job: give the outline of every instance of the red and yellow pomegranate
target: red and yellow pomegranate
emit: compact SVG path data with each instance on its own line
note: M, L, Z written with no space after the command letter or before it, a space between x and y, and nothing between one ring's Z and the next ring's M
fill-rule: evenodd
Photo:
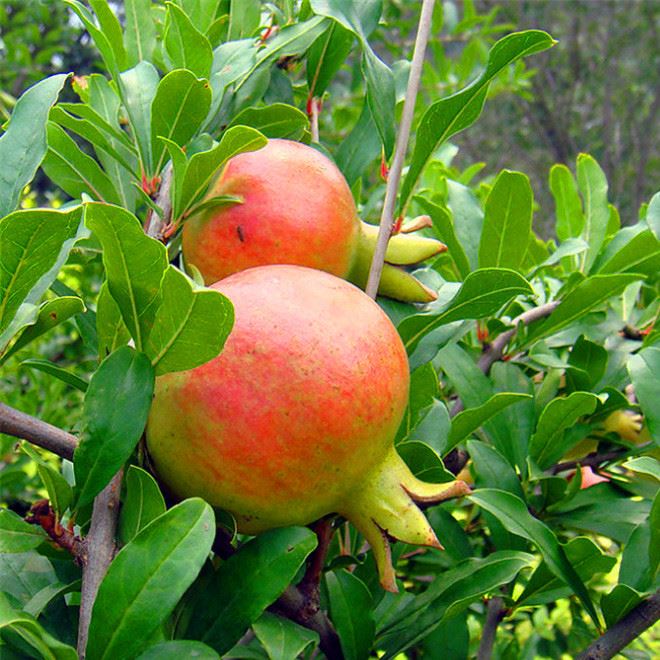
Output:
M183 251L186 262L199 270L207 285L250 267L272 264L294 264L322 270L365 287L378 229L360 221L350 189L339 169L325 156L314 148L290 140L272 139L261 149L240 154L229 160L209 189L206 199L224 195L236 196L241 203L206 209L186 220L183 231ZM438 240L401 232L391 238L379 291L383 295L411 302L429 302L437 297L433 292L399 266L416 264L446 249Z
M467 492L463 482L431 484L416 479L394 449L393 440L407 405L409 374L406 352L393 325L376 303L354 285L326 273L298 266L276 265L243 270L213 286L231 300L235 309L235 325L220 356L197 369L159 376L147 430L147 444L156 472L173 494L179 497L198 496L236 516L239 532L255 534L273 527L308 524L330 513L339 513L355 524L372 546L384 588L396 590L387 536L411 543L438 547L436 536L415 501L434 502Z

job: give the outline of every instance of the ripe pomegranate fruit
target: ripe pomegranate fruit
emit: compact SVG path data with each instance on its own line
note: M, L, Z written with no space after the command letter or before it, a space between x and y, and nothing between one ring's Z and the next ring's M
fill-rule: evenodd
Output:
M388 535L409 543L440 547L433 530L414 501L434 502L465 493L468 487L461 481L438 484L425 483L415 478L394 448L393 441L407 404L409 381L407 356L396 330L379 306L357 287L325 272L292 265L273 265L244 270L213 285L234 303L235 325L220 356L196 369L159 376L147 429L147 444L156 474L176 497L200 496L235 515L240 533L255 534L273 527L307 524L333 512L343 515L361 531L372 546L384 588L397 589L390 555Z
M377 228L360 221L349 186L338 168L325 156L314 148L290 140L272 139L260 150L240 154L229 160L210 187L206 199L224 195L237 196L241 203L206 209L188 218L183 227L183 251L186 263L197 268L208 285L241 270L266 264L295 264L322 270L352 281L359 286L365 287L377 236ZM379 291L383 295L410 302L428 302L435 299L436 294L399 266L416 264L446 249L440 241L402 232L391 237Z

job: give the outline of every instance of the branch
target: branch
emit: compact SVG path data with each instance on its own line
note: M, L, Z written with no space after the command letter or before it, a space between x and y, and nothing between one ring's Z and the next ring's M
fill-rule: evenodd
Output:
M557 474L565 471L572 470L580 466L584 467L588 466L591 467L598 466L603 463L625 457L631 451L628 449L620 449L600 454L591 454L580 459L559 463L553 466L552 470L552 474Z
M654 595L640 603L579 655L576 660L606 660L613 657L635 639L660 619L660 591L656 591Z
M25 440L37 446L52 452L65 459L72 460L74 452L78 442L76 437L54 426L8 406L0 402L0 432Z
M172 209L170 197L170 190L172 182L173 174L172 166L170 161L163 169L161 182L155 200L156 205L160 207L163 211L163 216L162 218L150 208L147 213L146 219L144 225L144 232L149 236L158 240L163 240L165 231L171 221Z
M85 549L83 556L83 569L77 650L79 657L84 660L92 609L100 584L114 555L115 549L115 537L119 507L119 502L123 470L120 470L94 500L90 529L84 541Z
M373 256L366 289L366 294L375 299L384 264L386 249L392 230L396 200L413 119L415 106L428 39L430 33L434 0L423 0L420 18L408 82L399 132L397 137L393 161L388 177L383 208L381 216L377 241Z
M319 141L319 118L321 106L321 99L317 97L311 97L310 102L309 109L311 140L317 144Z
M477 660L490 660L492 653L498 625L504 616L505 610L503 604L503 599L499 597L494 597L488 602L487 611L487 616L482 631L481 639L477 655Z

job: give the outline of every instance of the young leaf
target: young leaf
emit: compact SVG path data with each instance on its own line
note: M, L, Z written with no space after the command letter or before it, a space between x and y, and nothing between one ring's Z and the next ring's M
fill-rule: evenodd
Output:
M9 122L4 133L0 137L0 161L2 165L0 172L0 218L12 212L17 206L23 188L31 182L47 151L46 127L49 111L55 103L68 75L60 74L45 79L31 87L18 99Z
M572 238L576 238L582 233L585 221L581 201L575 180L570 170L563 164L554 164L550 170L549 179L549 184L555 203L556 229L558 238L562 241L566 241Z
M156 43L156 26L151 14L152 6L151 0L125 0L124 4L126 17L125 24L124 42L127 55L127 66L132 67L145 60L151 60Z
M128 543L149 523L165 512L166 508L163 496L154 478L146 471L132 464L128 470L125 478L126 496L121 509L118 526L119 537L124 544Z
M307 649L317 647L319 640L318 633L307 628L301 626L288 619L277 616L265 611L253 624L253 629L257 638L265 649L270 660L295 660L305 653Z
M486 200L484 220L479 249L479 267L504 267L519 271L522 265L531 233L533 201L532 189L528 177L522 173L505 170L498 175Z
M305 559L316 547L316 537L311 530L297 526L272 530L260 535L243 546L216 571L206 589L198 593L193 605L193 612L186 635L205 642L221 654L230 649L267 607L279 597L294 577ZM216 594L225 594L226 598L218 598Z
M40 545L48 538L45 533L39 526L30 524L25 521L13 511L2 509L0 512L0 553L22 553L34 549Z
M359 578L344 570L326 573L326 583L329 597L331 617L339 635L342 649L346 660L360 660L369 656L375 633L375 624L373 614L373 598L365 585Z
M165 50L174 69L187 69L200 78L209 79L213 58L212 46L206 36L197 30L186 13L176 4L170 1L167 5L167 13L163 41Z
M38 302L55 279L75 242L88 233L81 222L81 208L77 207L69 211L41 210L17 211L0 220L0 261L4 267L0 270L0 352L21 328L33 324L38 317Z
M118 207L90 202L85 208L85 223L103 245L103 259L110 293L119 307L122 317L134 340L137 349L142 350L153 324L160 295L161 282L168 263L165 245L145 235L138 220L130 213Z
M584 214L585 224L581 237L588 243L588 248L582 259L582 272L588 273L603 245L607 232L610 215L607 198L608 183L604 173L594 158L586 154L579 154L577 161L577 173L578 187L584 201Z
M205 363L219 354L232 327L234 318L232 305L220 292L210 289L196 289L189 278L173 266L169 266L163 279L163 289L162 300L155 317L152 330L145 347L145 351L159 375L173 371L188 370Z
M107 660L119 657L134 657L147 647L156 631L171 613L179 600L198 574L210 551L215 533L214 518L212 508L201 499L191 498L177 505L146 526L137 536L120 551L111 564L100 586L92 611L86 655L87 660Z
M152 366L145 355L126 346L119 349L106 358L93 376L85 396L83 416L85 427L84 435L75 452L74 460L77 494L77 507L83 506L91 501L105 486L131 455L145 427L152 399L155 378Z
M404 208L427 161L438 146L452 136L470 126L479 117L485 101L490 82L507 66L517 60L528 55L545 50L553 45L555 41L546 33L535 29L510 34L499 40L490 50L486 68L479 78L464 89L431 105L420 120L410 167L402 185L399 205L399 209Z

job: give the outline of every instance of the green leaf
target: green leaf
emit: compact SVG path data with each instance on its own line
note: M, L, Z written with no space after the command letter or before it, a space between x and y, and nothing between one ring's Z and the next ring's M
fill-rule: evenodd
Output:
M334 76L339 70L349 54L352 48L354 37L350 30L343 27L338 23L333 21L326 31L317 39L308 51L306 68L307 82L310 96L321 97Z
M415 426L418 420L421 411L429 406L433 403L435 397L439 395L439 390L438 377L432 364L426 363L412 372L411 375L409 393L409 401L400 427L398 433L398 438L406 438Z
M297 660L307 649L317 647L319 640L318 633L307 628L301 626L288 619L277 616L266 611L253 624L253 629L257 638L265 649L270 660Z
M477 365L472 357L458 344L448 344L438 352L434 364L442 370L456 391L463 404L469 408L474 408L482 405L495 394L492 384L486 376Z
M447 206L451 212L453 222L453 226L457 239L460 243L461 249L469 263L469 272L477 269L479 265L479 256L480 238L483 230L484 214L481 203L472 189L456 181L447 178Z
M45 533L39 526L27 523L22 518L12 511L4 509L0 509L0 553L20 553L29 551L39 546L48 538Z
M4 642L0 648L5 649L7 644L3 631L10 631L19 638L25 644L15 649L21 653L16 657L25 657L24 649L26 644L36 655L29 657L40 657L50 660L77 660L78 656L74 648L63 643L53 637L38 623L29 615L14 609L6 595L0 591L0 635Z
M643 594L624 584L618 584L608 593L603 595L601 599L601 607L607 628L611 628L613 625L627 614L637 605L643 600Z
M495 489L480 489L467 497L494 516L512 533L527 539L537 546L550 570L553 574L567 584L578 597L596 626L600 629L600 623L596 611L585 586L574 568L569 561L563 548L550 528L530 514L525 503L513 494Z
M339 636L345 660L361 660L368 657L373 643L375 632L375 624L373 614L373 601L370 593L365 584L356 576L344 570L328 572L325 576L329 599L331 618Z
M660 240L660 192L657 192L651 199L648 205L645 221L648 226L652 231L656 239Z
M633 471L651 476L660 482L660 462L656 459L650 456L642 456L631 459L622 464L623 466Z
M654 545L654 540L656 545L658 531L651 526L651 516L648 518L635 527L627 540L621 558L621 564L619 570L618 582L640 591L647 591L653 588L656 576L657 563L653 564L650 560Z
M633 274L614 274L612 275L594 275L585 279L570 291L550 316L533 327L528 335L527 344L556 333L588 313L622 291L629 284L641 278L641 276Z
M522 173L505 170L498 175L486 200L484 221L479 248L479 267L504 267L519 271L523 263L531 233L533 201L533 193L528 177Z
M475 431L493 416L502 410L525 399L531 399L530 395L522 393L501 392L495 394L484 403L477 407L473 407L462 411L453 418L446 451L452 448Z
M309 128L309 120L303 112L293 106L282 103L275 103L267 106L247 108L234 117L228 127L243 125L254 128L268 138L279 138L295 140L299 140Z
M153 635L171 613L179 600L197 576L210 551L216 533L212 508L201 499L191 498L177 505L153 521L122 549L112 562L100 586L92 611L86 655L88 660L134 657L147 647Z
M581 334L574 345L569 356L568 362L571 367L566 373L570 384L574 389L583 390L589 390L595 386L605 374L608 360L607 350L602 346L586 339Z
M98 351L101 360L118 348L127 344L130 339L130 334L124 322L119 308L109 290L107 281L104 281L101 287L97 303L96 327L98 339Z
M80 391L85 392L88 386L87 382L75 374L47 360L35 358L31 358L21 362L21 366L37 370L50 375Z
M398 329L404 341L407 351L411 354L423 336L436 328L454 321L466 319L479 319L492 315L518 295L528 295L532 293L531 287L525 278L510 269L488 268L475 271L469 274L458 292L444 309L415 315L405 319L399 324Z
M192 615L186 635L207 643L221 654L230 649L240 638L251 624L256 621L266 608L280 596L296 574L307 556L313 551L317 543L316 537L310 529L296 527L288 527L269 531L248 542L235 554L222 564L211 579L206 589L199 591L193 605ZM224 598L218 598L216 594L224 594Z
M610 214L607 197L608 184L604 173L594 158L586 154L579 154L577 161L577 174L578 186L584 202L584 226L582 237L588 245L587 251L583 256L581 267L582 272L588 273L603 245L606 236Z
M80 221L81 208L77 207L69 211L41 210L17 211L0 220L0 294L0 352L20 329L38 320L39 309L36 305L55 279L60 269L64 264L74 243L88 233Z
M79 507L89 503L107 484L131 455L145 427L151 403L154 386L154 372L147 357L127 346L119 349L106 358L92 377L85 396L83 416L85 430L74 456L74 467L78 497L76 502Z
M198 289L189 278L173 266L169 266L163 279L163 292L161 304L157 311L152 330L145 347L145 352L150 359L158 375L174 371L188 370L207 362L219 354L232 328L234 319L233 308L229 300L219 292L212 289Z
M125 0L124 4L125 10L125 24L124 41L127 54L127 64L130 68L145 60L151 60L153 51L156 45L156 26L151 14L152 4L151 0Z
M608 573L616 563L616 558L605 554L601 550L592 540L586 537L578 537L569 540L564 547L568 559L575 569L579 576L585 583L597 574ZM563 581L553 575L544 561L536 569L530 578L523 592L516 601L516 607L526 607L554 602L560 598L567 598L570 594L570 589L565 586Z
M637 225L633 227L627 227L617 233L594 266L595 271L602 274L613 273L641 273L653 278L660 270L660 242L650 229L640 231L642 225Z
M598 403L597 395L587 392L574 392L567 397L554 399L547 404L540 416L536 430L530 441L529 454L536 462L540 469L547 469L563 456L577 442L565 434L566 430L574 426L578 419L594 412Z
M227 40L231 41L253 36L260 24L261 16L261 3L257 0L244 0L241 2L232 2L230 7L229 22Z
M392 658L422 640L443 621L455 616L486 594L494 592L499 586L513 581L521 570L530 566L534 561L533 555L521 552L499 551L481 559L469 559L442 573L441 579L434 580L425 591L415 597L402 610L393 622L387 624L378 634L377 648L382 648L386 651L385 658Z
M162 642L150 647L138 656L136 660L219 660L220 656L212 649L206 645L198 641L176 640Z
M547 33L535 29L507 35L498 41L490 50L486 67L479 78L462 90L431 105L424 114L419 124L410 167L402 186L399 204L399 210L406 206L415 185L426 163L437 147L452 136L470 126L479 117L485 101L490 82L507 66L522 57L547 49L555 43Z
M650 346L643 349L629 359L627 367L635 392L638 401L644 413L647 426L656 444L660 444L660 410L658 404L660 400L660 380L658 376L660 372L660 347Z
M114 54L114 60L118 69L123 70L126 66L126 53L123 42L123 37L121 24L113 11L110 7L107 0L89 0L89 3L94 11L101 30L105 36Z
M225 131L219 144L207 151L200 152L193 155L188 163L182 185L179 204L173 211L174 217L178 217L198 199L206 190L210 182L224 164L232 157L242 152L258 150L267 144L267 140L261 133L254 129L241 126L236 126Z
M122 543L126 544L136 536L149 523L165 512L166 508L165 501L157 483L149 473L134 465L130 465L125 478L126 496L122 504L118 525L118 533Z
M103 246L103 262L105 267L109 291L120 309L122 317L134 340L137 349L142 350L152 326L160 296L161 281L168 264L166 249L162 243L145 235L139 222L132 214L118 207L95 203L90 203L85 206L85 221Z
M152 174L158 174L162 167L166 152L166 146L158 137L164 137L182 147L197 133L210 108L211 93L208 81L196 78L194 74L184 69L178 69L167 74L159 83L151 108L151 136L153 159L155 164Z
M159 82L159 77L156 69L149 61L141 61L134 67L122 73L119 79L119 87L134 137L137 143L143 173L153 172L153 156L151 148L151 111L153 100L156 95Z
M569 168L560 163L552 166L549 176L549 184L555 203L556 227L557 236L562 241L577 237L582 233L585 221L581 201L575 180Z
M181 69L187 69L200 78L209 79L213 57L211 45L207 37L196 28L182 8L172 2L166 2L167 12L165 23L163 42L167 55L171 61L172 68Z
M413 440L402 442L396 447L398 452L413 474L420 480L431 483L442 483L452 481L455 476L446 469L439 454L434 448L439 442L429 443ZM417 429L412 437L418 437Z
M524 500L524 494L517 474L506 458L496 449L480 441L470 440L467 444L468 452L473 461L477 478L477 484L490 488L498 488L514 494Z
M46 301L41 305L35 322L22 332L12 346L0 359L0 363L54 327L75 315L85 311L85 306L80 298L72 296L65 296Z
M31 458L35 462L39 476L47 492L51 507L60 518L70 506L73 499L73 489L64 476L52 466L52 464L43 459L41 455L30 445L26 442L21 443L21 450Z
M418 420L408 436L405 439L409 441L418 441L431 447L438 456L445 455L450 427L450 420L449 413L444 403L436 399L426 408L420 412Z
M351 187L360 178L366 169L381 153L382 149L380 139L365 99L364 106L357 122L349 134L338 147L335 156L336 164L342 172L348 183Z
M0 138L0 161L2 165L0 172L0 218L7 215L17 207L21 193L24 187L31 182L47 151L46 125L50 109L54 104L69 74L59 74L42 80L25 91L17 101L9 122Z

